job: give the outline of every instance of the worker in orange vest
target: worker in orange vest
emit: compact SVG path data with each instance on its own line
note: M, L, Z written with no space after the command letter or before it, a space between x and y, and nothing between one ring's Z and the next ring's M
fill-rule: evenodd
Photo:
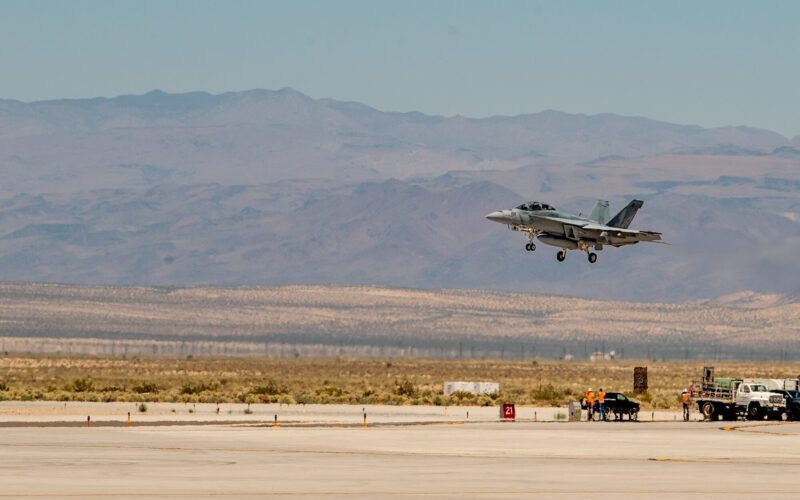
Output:
M594 409L595 398L595 394L592 389L593 388L588 388L586 395L587 413L588 421L591 421L593 417Z
M683 417L684 421L689 421L690 413L689 407L690 403L690 394L688 390L684 389L682 393L683 413Z
M597 397L600 415L599 416L601 419L606 420L605 408L604 405L606 393L601 387L597 393Z

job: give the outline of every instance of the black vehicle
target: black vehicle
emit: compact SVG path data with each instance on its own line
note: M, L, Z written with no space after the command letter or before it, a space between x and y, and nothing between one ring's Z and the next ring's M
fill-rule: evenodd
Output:
M638 420L638 415L640 408L640 404L627 398L623 393L607 392L605 396L604 405L604 415L600 416L599 409L599 402L595 401L593 413L596 420L598 420L602 417L603 420L622 420L626 417L630 420ZM585 400L582 403L582 410L589 408Z
M786 404L786 410L787 418L791 420L800 420L800 391L794 390L773 390L769 392L780 394L784 397Z

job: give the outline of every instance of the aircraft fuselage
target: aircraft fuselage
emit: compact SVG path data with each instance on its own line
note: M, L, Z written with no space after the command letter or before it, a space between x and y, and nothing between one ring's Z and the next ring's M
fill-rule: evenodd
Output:
M660 241L660 233L627 229L630 223L643 202L639 200L633 200L618 214L609 220L608 213L608 202L600 199L589 218L559 211L545 203L531 202L512 209L499 210L485 216L489 220L509 226L513 230L527 232L529 241L525 249L531 251L535 250L534 238L543 243L563 249L557 255L559 261L563 261L568 250L580 250L587 253L590 262L595 262L598 256L589 249L601 250L605 244L616 247L635 244L641 241Z

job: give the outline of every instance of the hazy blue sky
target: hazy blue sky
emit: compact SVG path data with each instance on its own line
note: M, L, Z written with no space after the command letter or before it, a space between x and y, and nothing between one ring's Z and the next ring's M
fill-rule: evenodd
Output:
M416 110L436 114L479 116L525 113L548 109L588 113L612 112L708 126L743 124L772 129L789 136L800 134L800 1L769 2L757 1L498 2L436 1L417 2L341 1L308 2L182 1L0 1L0 97L24 100L142 93L156 88L168 91L207 90L213 92L291 86L312 96L360 101L384 110Z

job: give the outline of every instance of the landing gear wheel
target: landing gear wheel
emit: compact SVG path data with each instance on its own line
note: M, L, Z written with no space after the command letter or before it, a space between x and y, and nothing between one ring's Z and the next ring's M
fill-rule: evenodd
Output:
M597 260L597 254L593 252L590 252L588 255L588 259L590 263L595 263Z
M535 244L531 242L532 243L527 243L525 246L526 251L534 251L536 250L536 246Z
M563 262L565 260L566 256L566 252L563 250L562 250L558 252L556 257L559 262Z

